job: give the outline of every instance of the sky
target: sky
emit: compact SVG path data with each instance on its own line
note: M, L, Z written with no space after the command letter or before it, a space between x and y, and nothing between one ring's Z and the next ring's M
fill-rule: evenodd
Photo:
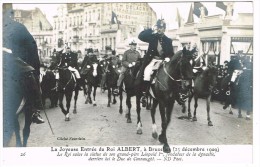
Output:
M149 4L154 10L157 14L158 19L159 18L163 17L168 25L173 28L177 26L177 22L175 21L176 17L176 11L178 7L180 14L184 19L186 23L187 20L189 11L191 4L191 2L186 2L184 4L182 0L182 2L178 2L172 3L173 2L155 3L149 3ZM53 16L57 15L57 9L60 4L55 4L51 3L53 4L15 4L13 5L14 9L22 9L26 10L33 9L36 7L40 8L43 13L44 13L52 25L53 23ZM252 2L236 2L234 5L234 13L253 13L253 6ZM226 13L222 10L216 7L216 2L202 2L204 6L208 9L210 15L223 14ZM194 15L194 18L195 22L199 19Z

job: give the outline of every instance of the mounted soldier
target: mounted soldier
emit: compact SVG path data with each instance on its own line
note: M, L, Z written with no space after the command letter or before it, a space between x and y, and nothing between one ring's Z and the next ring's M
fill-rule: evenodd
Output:
M82 81L80 75L78 71L79 70L78 63L78 59L77 54L72 52L70 48L71 47L66 46L65 51L65 53L62 53L60 61L58 65L58 67L68 67L69 70L75 75L77 83L77 87L79 90L83 90L81 89Z
M141 59L141 56L139 52L137 50L136 52L136 47L137 43L134 41L132 41L128 44L130 45L130 49L128 49L128 50L124 52L122 59L122 65L121 70L117 83L117 89L114 90L114 94L118 94L119 92L119 87L121 86L122 82L123 81L125 76L125 71L126 73L127 69L133 67L138 60Z
M40 63L38 53L37 45L34 39L25 26L13 20L13 15L12 4L4 4L3 7L4 10L3 15L3 48L4 70L5 68L4 74L9 78L12 83L7 83L3 82L8 86L14 84L18 84L23 87L21 88L25 93L25 97L26 101L25 106L25 112L31 112L32 118L32 122L39 124L45 122L40 115L40 111L43 107L42 105L40 87L39 83L40 67ZM5 89L11 89L6 87ZM11 98L7 100L12 100Z
M138 37L141 41L149 43L148 50L145 56L144 57L144 61L140 70L140 72L138 78L138 82L136 82L136 84L140 83L142 81L142 77L143 77L144 83L144 96L146 96L149 90L151 78L151 76L154 72L154 70L157 70L162 62L164 61L169 62L171 57L174 55L172 43L172 40L165 35L164 33L166 28L166 24L163 19L159 19L156 23L154 30L150 28L144 30L140 33Z

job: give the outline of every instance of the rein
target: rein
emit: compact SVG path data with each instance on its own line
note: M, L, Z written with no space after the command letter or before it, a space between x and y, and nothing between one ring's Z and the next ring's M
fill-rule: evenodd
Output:
M167 71L165 65L165 63L163 63L163 67L164 71L168 77L174 81L175 81L179 82L184 80L181 79L177 80L172 77Z
M73 75L70 71L71 75L71 76L69 80L63 88L63 90L65 90L67 86L72 79L72 75Z

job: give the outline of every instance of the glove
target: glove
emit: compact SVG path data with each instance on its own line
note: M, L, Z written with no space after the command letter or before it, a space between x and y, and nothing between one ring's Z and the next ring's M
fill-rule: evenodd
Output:
M133 67L136 63L137 62L132 62Z
M87 65L87 68L90 68L90 65Z
M163 60L166 62L169 62L170 60L171 59L167 57Z
M132 66L132 64L129 64L128 67L131 68Z

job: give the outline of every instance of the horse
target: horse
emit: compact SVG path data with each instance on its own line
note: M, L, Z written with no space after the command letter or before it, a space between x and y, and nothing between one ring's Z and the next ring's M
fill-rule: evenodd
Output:
M3 112L4 110L3 117L3 145L4 147L8 147L8 145L13 134L13 132L15 132L16 142L16 147L25 147L27 146L27 142L30 134L30 128L32 121L32 116L33 112L31 112L32 110L32 99L28 98L31 95L24 91L25 82L24 79L19 78L15 77L13 78L7 71L9 70L7 70L4 76L3 81L3 88L4 86L3 95ZM24 119L25 121L23 131L23 142L21 139L20 130L19 115L24 112ZM36 75L33 75L34 78L37 78ZM29 85L32 86L34 85Z
M78 95L79 91L80 90L76 89L76 82L74 74L67 68L69 67L59 67L58 70L59 74L58 85L59 101L59 105L62 111L62 112L65 116L65 121L70 121L69 113L71 100L72 98L73 92L75 92L74 99L74 108L73 113L76 114L77 112L77 105L76 107ZM66 100L66 110L63 105L63 100L65 94Z
M217 74L218 76L217 70L215 66L208 66L208 67L196 76L194 80L194 87L192 92L188 99L188 118L190 119L192 116L190 110L190 105L193 95L194 97L194 102L195 100L194 107L194 112L193 116L192 121L197 121L196 112L198 105L198 98L206 98L207 118L208 122L208 126L213 126L213 124L210 117L210 106L211 98L217 83Z
M47 71L41 73L40 76L40 82L42 93L42 101L44 108L45 106L45 104L46 98L50 98L50 102L51 102L50 108L56 107L57 105L58 98L58 94L56 86L56 82L55 75L52 71L47 70Z
M85 83L83 87L84 91L84 95L87 94L87 98L85 102L85 104L90 103L88 104L92 104L92 97L91 99L92 88L93 86L93 106L97 106L96 101L96 90L100 83L101 79L102 72L101 71L101 67L99 63L97 62L92 62L92 64L90 65L86 65L86 68L88 68L88 72L85 74L83 74L81 75ZM87 89L86 87L87 84Z
M141 128L142 126L140 114L141 109L140 104L141 99L142 95L142 89L141 85L137 85L135 84L136 76L141 66L141 61L138 60L133 67L127 69L127 70L124 75L125 75L124 79L122 83L123 83L120 87L119 92L120 105L119 109L119 113L122 114L123 109L122 106L123 95L122 97L123 89L123 85L124 83L126 95L126 104L128 108L128 111L126 115L127 121L127 123L132 123L131 116L131 108L132 106L131 101L131 97L136 96L136 102L137 120L137 134L142 134L142 130Z
M155 121L155 116L156 108L159 103L159 107L161 118L161 125L162 129L161 133L158 138L160 142L164 144L163 148L163 152L167 153L171 152L167 139L166 135L166 131L169 124L171 120L171 116L175 100L178 100L180 95L178 94L181 92L182 86L190 82L185 82L191 80L193 75L192 71L192 67L190 63L190 59L186 56L183 56L182 51L178 51L171 58L168 63L164 62L162 64L159 68L155 77L155 83L151 85L151 89L154 95L154 97L151 112L153 132L152 133L153 138L157 139L158 136L157 131L157 127Z
M111 97L112 93L113 95L113 100L112 104L116 104L117 100L116 102L115 95L113 94L114 91L114 90L117 86L117 82L119 75L118 67L117 64L113 64L113 62L111 61L107 61L106 70L105 69L106 77L105 82L108 92L108 102L107 107L110 107L111 99Z

